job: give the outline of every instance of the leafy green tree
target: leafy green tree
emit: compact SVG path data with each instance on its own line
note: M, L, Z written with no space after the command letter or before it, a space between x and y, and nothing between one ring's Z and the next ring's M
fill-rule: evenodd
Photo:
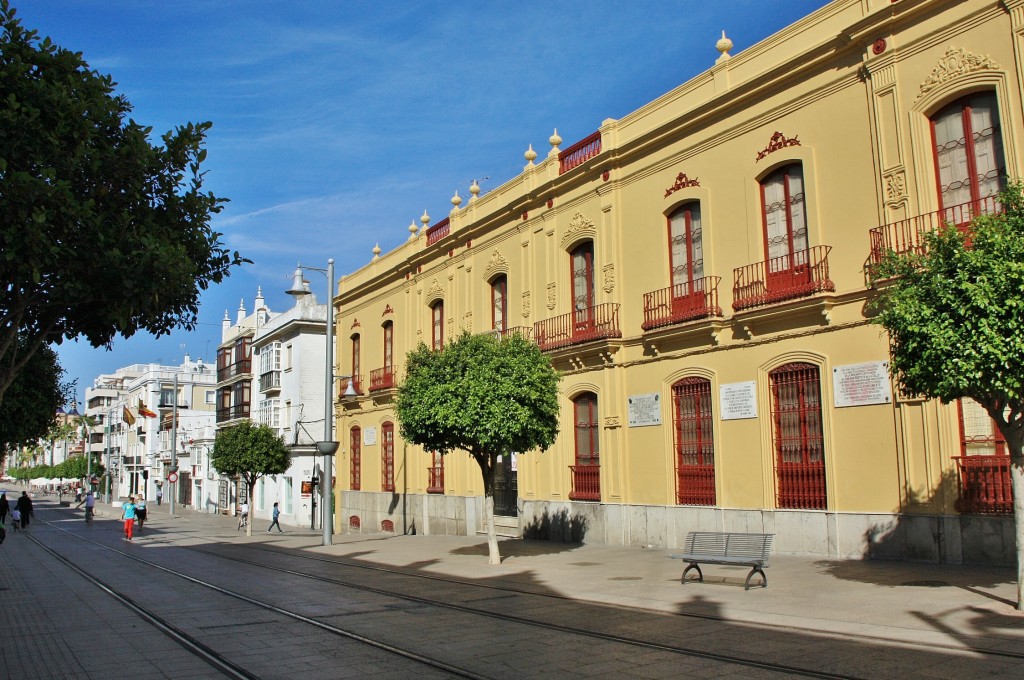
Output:
M24 368L16 377L8 390L6 402L3 409L4 416L0 420L0 467L11 450L18 446L28 446L45 437L54 423L56 409L65 402L68 385L60 382L64 372L59 364L56 352L49 346L44 345L29 359Z
M110 345L116 336L129 337L142 330L160 337L176 328L195 329L200 292L226 278L231 267L248 261L225 249L210 225L211 216L220 211L225 200L203 190L204 140L211 123L186 124L164 134L159 144L150 144L150 129L127 117L133 108L124 96L115 94L112 78L90 69L82 55L57 46L22 26L8 0L0 0L0 254L0 389L0 404L14 379L42 346L81 337L95 346Z
M538 449L545 450L554 443L558 430L558 385L560 376L536 345L517 335L500 340L492 335L472 335L464 331L460 337L439 351L432 351L422 344L408 354L406 376L398 389L396 408L402 437L431 451L446 454L458 449L467 451L478 464L483 478L490 565L501 564L494 524L494 476L498 457Z
M985 408L1003 436L1010 455L1018 566L1018 610L1024 609L1024 411L1024 215L1024 186L1014 182L1000 196L1005 213L976 217L965 233L951 226L926 236L926 253L905 257L889 256L875 275L894 277L874 305L877 315L873 320L888 331L891 347L890 371L903 392L938 399L945 403L964 398L971 398Z
M217 431L210 463L220 472L229 475L238 475L244 480L247 490L247 498L251 501L256 483L262 476L285 473L291 464L290 452L280 437L268 425L257 425L249 421L244 421L239 424ZM247 535L251 536L252 521L247 526Z
M97 477L101 477L104 472L103 466L95 458L90 464L85 456L75 455L53 467L53 476L61 477L67 480L76 479L84 479L91 474Z

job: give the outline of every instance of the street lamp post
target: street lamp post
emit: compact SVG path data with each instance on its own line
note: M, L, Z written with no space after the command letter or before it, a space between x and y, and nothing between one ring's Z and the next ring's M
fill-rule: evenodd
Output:
M322 470L320 476L320 484L324 499L322 504L324 513L322 522L323 534L322 544L328 546L333 544L333 492L332 485L333 465L332 458L339 446L333 435L333 402L332 395L334 375L333 360L334 317L333 306L334 282L334 259L330 258L326 270L313 267L306 268L326 274L328 285L326 329L326 343L324 440L316 443L317 450L323 457ZM292 288L288 293L299 297L307 293L303 281L303 269L300 263L295 271Z
M170 443L171 447L171 471L174 481L169 481L169 504L170 515L174 516L177 484L177 444L178 388L178 373L176 370L173 377L172 418L172 430Z

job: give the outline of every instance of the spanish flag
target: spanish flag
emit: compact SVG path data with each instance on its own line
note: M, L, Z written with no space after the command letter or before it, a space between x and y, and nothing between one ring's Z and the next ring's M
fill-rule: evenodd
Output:
M147 408L144 402L140 398L138 409L139 415L144 417L151 418L155 418L159 415Z
M123 408L123 412L122 417L124 422L129 426L134 426L136 419L126 405Z

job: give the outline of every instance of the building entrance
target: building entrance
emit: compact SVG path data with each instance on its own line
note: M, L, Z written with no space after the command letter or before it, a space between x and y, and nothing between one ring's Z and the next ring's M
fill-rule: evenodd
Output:
M502 456L496 465L494 481L494 515L499 516L518 517L517 499L518 495L516 453L506 456Z

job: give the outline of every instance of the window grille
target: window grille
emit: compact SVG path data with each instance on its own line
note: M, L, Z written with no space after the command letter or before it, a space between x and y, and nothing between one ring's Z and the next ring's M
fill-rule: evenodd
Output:
M777 493L777 507L784 508L824 510L827 506L827 502L819 370L817 366L805 363L791 363L772 371L770 377L774 434Z
M385 422L382 427L382 491L389 492L395 492L394 473L394 425L390 422Z
M684 379L673 385L674 434L677 468L677 503L683 505L715 505L716 499L711 384L707 379L694 377Z

